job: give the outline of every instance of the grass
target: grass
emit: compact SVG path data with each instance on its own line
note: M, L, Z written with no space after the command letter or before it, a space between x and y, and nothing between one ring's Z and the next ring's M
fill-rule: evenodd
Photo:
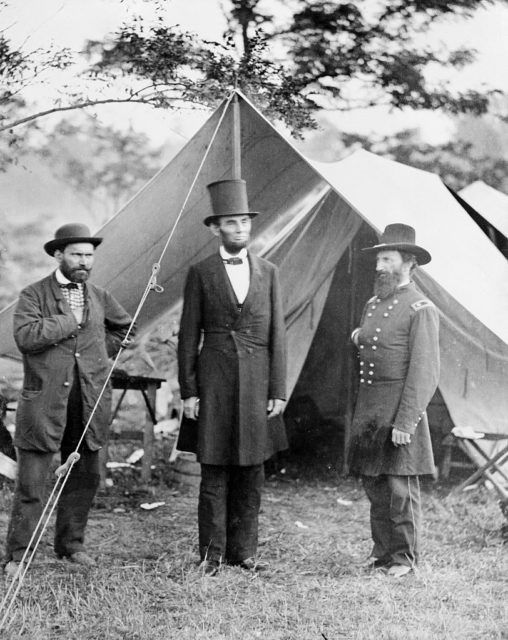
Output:
M303 640L400 640L495 639L508 638L508 559L499 530L504 520L493 494L482 489L454 496L437 487L427 487L424 493L424 555L417 574L394 582L381 573L367 573L361 566L370 552L368 505L361 488L352 480L301 478L292 473L267 481L260 521L260 557L269 563L270 570L255 576L236 568L224 568L216 578L203 577L198 568L196 525L197 488L163 484L142 488L132 480L119 480L113 489L98 498L88 526L88 549L100 560L98 569L86 570L55 558L51 546L51 530L46 534L36 560L17 599L4 639L155 640L220 640L224 639ZM1 497L0 542L4 544L11 490L5 489ZM160 500L166 505L152 511L140 510L139 503ZM337 499L352 501L350 506L338 503Z

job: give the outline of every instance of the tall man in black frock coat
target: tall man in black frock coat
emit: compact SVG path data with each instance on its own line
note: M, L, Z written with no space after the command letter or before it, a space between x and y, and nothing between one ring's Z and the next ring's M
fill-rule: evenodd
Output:
M256 557L258 538L258 516L264 479L264 461L288 446L281 416L286 396L286 357L284 316L277 267L248 251L252 219L257 213L249 211L245 181L241 180L225 180L208 185L214 213L203 221L220 242L218 250L209 257L190 268L186 281L178 347L179 379L184 408L184 416L177 449L195 452L202 468L198 510L199 550L204 574L215 575L223 562L250 570L262 569L262 565Z

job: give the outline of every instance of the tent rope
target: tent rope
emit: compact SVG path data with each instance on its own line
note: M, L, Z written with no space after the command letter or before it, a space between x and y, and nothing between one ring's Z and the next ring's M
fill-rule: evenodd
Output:
M236 93L236 88L226 100L223 110L212 135L176 218L172 226L157 262L153 264L151 273L144 291L104 383L74 451L68 457L65 463L60 466L55 472L57 479L14 576L0 605L0 614L4 612L0 625L0 631L4 628L11 610L40 542L74 465L80 458L78 451L82 443L108 385L122 353L131 343L130 336L146 300L150 292L162 293L164 289L157 282L157 275L160 270L162 261L176 230L192 192L200 175L228 109ZM55 495L51 508L48 507Z

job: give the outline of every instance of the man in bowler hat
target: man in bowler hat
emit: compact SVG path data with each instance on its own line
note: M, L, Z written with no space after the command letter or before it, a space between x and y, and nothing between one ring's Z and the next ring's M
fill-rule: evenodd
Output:
M8 576L15 575L40 517L45 499L45 483L54 453L60 451L63 462L75 450L109 373L108 357L116 353L132 320L120 304L106 291L88 281L94 259L95 248L102 242L101 238L91 236L85 224L65 224L57 230L54 238L44 245L45 251L56 259L57 267L53 273L26 288L21 292L14 314L14 339L23 356L24 380L16 417L15 443L18 456L18 475L6 544L5 571ZM99 463L98 450L105 444L110 413L111 395L109 386L101 398L79 450L80 458L74 465L58 502L54 546L57 555L84 566L93 566L96 562L84 549L84 534L90 508L99 483Z
M201 466L201 480L198 509L199 549L204 574L215 575L223 562L254 571L265 567L256 559L258 536L258 518L264 474L263 462L276 452L288 447L281 416L286 396L285 327L277 267L247 251L251 230L251 219L257 213L249 211L245 182L241 180L225 180L208 185L214 213L203 221L219 240L220 246L211 256L191 267L187 277L178 346L179 380L184 406L184 418L177 448L196 453Z
M359 392L352 425L352 436L349 459L351 472L362 477L363 485L371 505L370 512L371 531L374 544L370 567L385 569L394 579L412 572L418 561L421 529L419 476L435 472L426 408L436 390L439 376L438 312L434 304L419 291L411 279L411 273L418 266L430 262L431 256L425 249L415 244L415 229L403 224L387 225L378 245L363 250L376 255L376 276L373 296L366 304L360 325L351 336L358 349L359 365Z

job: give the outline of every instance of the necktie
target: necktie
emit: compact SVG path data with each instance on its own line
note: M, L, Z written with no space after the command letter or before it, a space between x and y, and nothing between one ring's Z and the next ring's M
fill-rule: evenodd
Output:
M224 259L223 260L224 264L234 265L238 265L243 264L243 262L242 258L232 257L234 258Z
M60 286L61 288L66 289L78 289L78 284L73 282L68 282L70 283L60 284Z

